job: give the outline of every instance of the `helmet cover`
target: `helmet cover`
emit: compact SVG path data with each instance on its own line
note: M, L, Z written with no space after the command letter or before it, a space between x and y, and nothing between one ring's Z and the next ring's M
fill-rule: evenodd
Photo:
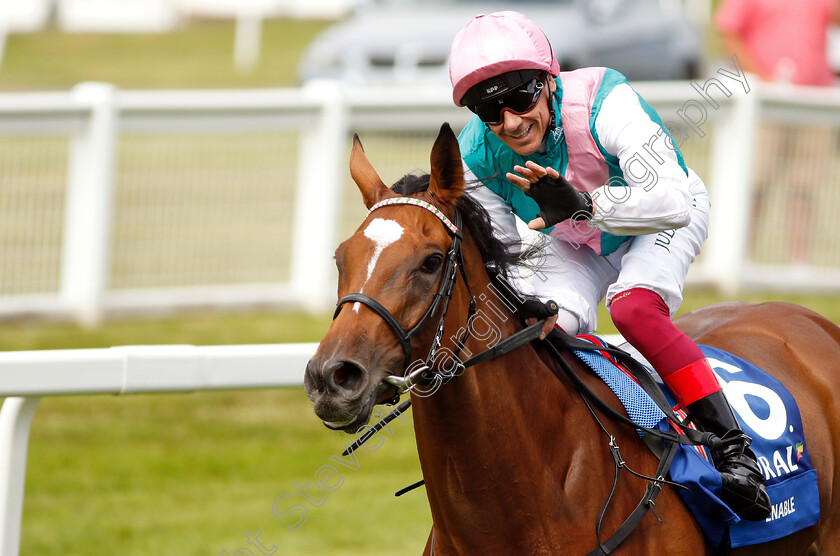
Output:
M483 102L501 96L518 87L530 79L537 72L525 72L520 70L532 70L550 72L554 77L560 73L559 65L548 40L538 26L521 13L513 11L503 11L475 16L456 36L451 47L449 69L451 82L453 86L453 101L458 106L465 106L464 97L470 89L489 80L485 88L471 91L468 100L476 98Z

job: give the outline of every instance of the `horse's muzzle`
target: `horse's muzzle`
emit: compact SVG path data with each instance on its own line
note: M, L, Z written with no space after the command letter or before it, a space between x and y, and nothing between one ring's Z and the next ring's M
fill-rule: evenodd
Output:
M315 414L331 428L343 429L355 422L365 408L370 395L368 391L368 373L360 364L348 360L333 358L323 360L315 356L307 365L304 380L304 387L308 397L313 401Z

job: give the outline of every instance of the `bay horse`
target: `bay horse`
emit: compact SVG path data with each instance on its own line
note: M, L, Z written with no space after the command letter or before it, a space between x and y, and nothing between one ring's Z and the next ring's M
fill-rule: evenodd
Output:
M535 341L455 374L459 377L429 390L410 389L417 447L433 522L424 555L491 554L585 554L599 546L595 520L612 486L616 466L602 425L612 436L628 466L644 476L654 474L658 463L633 429L589 409L568 378L555 376L556 362L545 348L546 342ZM336 249L339 305L333 322L306 368L305 388L317 415L330 428L353 433L368 422L374 405L394 399L393 376L404 376L414 353L421 362L427 351L468 357L526 328L498 297L489 273L515 272L515 256L492 236L488 216L466 193L457 139L445 123L432 148L430 174L424 178L408 175L390 190L378 176L355 137L350 159L351 174L370 212L356 232ZM726 350L766 369L793 392L801 410L812 463L818 474L822 522L776 542L732 550L733 554L840 555L840 514L838 510L840 414L835 398L840 389L840 328L821 316L797 305L728 303L706 307L676 319L680 328L696 341ZM714 553L673 487L665 486L655 503L655 515L648 513L617 550L619 554L701 555ZM601 526L601 538L618 528L645 492L646 481L622 472ZM562 357L603 400L623 412L609 389L569 352ZM439 373L444 366L436 356L426 372ZM455 283L451 292L440 292L447 273ZM457 241L461 257L450 255Z

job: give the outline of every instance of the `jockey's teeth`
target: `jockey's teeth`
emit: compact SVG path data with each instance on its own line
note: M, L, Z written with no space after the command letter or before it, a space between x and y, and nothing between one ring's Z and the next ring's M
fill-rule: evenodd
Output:
M531 126L527 126L529 127L520 134L518 135L512 135L513 138L518 139L524 137L530 130L533 125L532 123Z

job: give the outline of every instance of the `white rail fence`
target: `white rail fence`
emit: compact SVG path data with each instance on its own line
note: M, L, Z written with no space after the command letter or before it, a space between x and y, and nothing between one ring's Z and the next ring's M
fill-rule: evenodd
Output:
M131 92L100 84L83 84L70 93L0 94L0 314L70 314L84 322L94 322L110 311L256 303L286 304L321 310L333 303L335 278L330 256L339 239L358 223L362 209L345 170L351 130L361 133L369 155L386 179L395 179L407 170L426 168L430 144L443 120L462 127L469 113L451 106L447 91L343 91L325 83L307 90ZM832 91L752 88L726 91L708 83L640 83L637 88L668 120L689 161L705 177L715 203L711 238L689 278L733 291L745 286L840 289L840 228L836 138L840 122L840 95ZM19 550L29 428L40 397L71 394L116 394L299 386L314 344L238 346L126 346L106 349L0 353L0 396L7 397L0 411L0 556L16 556ZM804 196L815 205L803 219L816 226L802 267L792 266L794 253L769 248L783 241L785 209ZM757 138L765 122L774 122L785 140L806 143L759 149ZM758 175L766 178L763 203L769 206L756 218L753 184ZM795 177L817 184L815 189L783 181L788 165ZM801 152L806 159L779 160ZM788 200L791 188L801 198Z
M317 349L317 343L224 346L163 345L159 346L124 346L104 349L54 350L14 352L0 352L0 397L6 397L0 410L0 556L18 556L20 547L29 430L36 409L41 397L61 395L130 394L286 387L302 387L305 365ZM623 341L619 335L606 335L604 340L619 345Z
M7 396L0 410L0 556L17 556L19 552L28 441L30 425L40 397L57 395L108 394L118 395L157 392L188 392L206 390L265 388L302 385L305 365L316 349L316 344L279 344L275 345L211 346L125 346L106 349L65 350L0 353L0 396Z
M271 304L323 311L335 301L332 251L360 222L363 210L346 168L352 131L360 134L370 157L387 182L411 170L428 170L428 154L439 125L446 120L459 130L470 113L452 106L448 90L345 90L326 82L303 89L232 91L120 91L106 84L87 83L69 92L0 94L0 317L27 314L68 316L90 324L113 312L167 310L196 306ZM767 88L752 80L742 83L718 73L706 82L637 83L636 88L660 111L693 168L705 179L714 203L711 235L688 281L710 283L733 293L744 287L840 290L840 193L836 136L840 127L840 93L834 90ZM778 139L767 147L757 141L766 136ZM769 122L775 126L775 134L763 133Z

